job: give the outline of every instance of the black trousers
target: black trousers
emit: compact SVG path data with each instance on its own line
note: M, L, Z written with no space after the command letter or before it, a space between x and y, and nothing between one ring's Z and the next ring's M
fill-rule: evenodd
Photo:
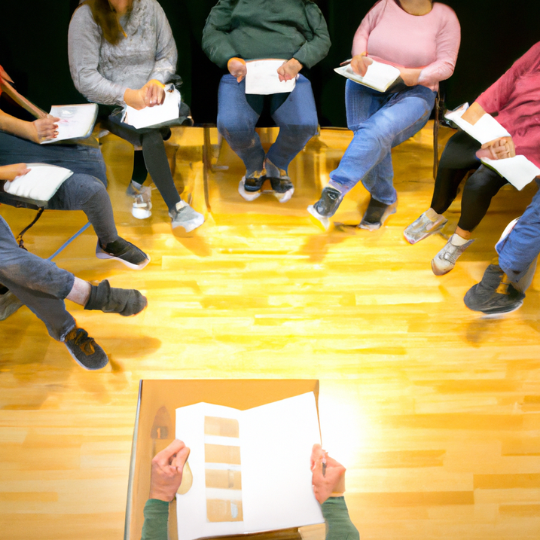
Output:
M463 131L458 131L449 141L441 157L432 199L431 208L440 214L444 213L455 199L459 185L470 170L475 169L475 171L467 180L464 187L462 196L461 215L457 226L466 231L473 231L478 225L486 214L492 199L507 181L497 173L481 164L475 154L482 145Z

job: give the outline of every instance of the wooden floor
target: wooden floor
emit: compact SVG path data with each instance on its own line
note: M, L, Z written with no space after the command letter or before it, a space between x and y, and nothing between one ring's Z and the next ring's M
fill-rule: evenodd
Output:
M191 235L172 234L164 203L154 191L154 214L147 222L133 219L125 190L131 174L131 148L111 135L103 145L111 182L110 190L120 234L149 253L153 261L142 272L131 271L119 263L97 260L94 255L96 237L90 228L55 259L58 265L89 281L108 278L114 286L135 287L146 293L150 305L142 315L128 319L67 306L81 325L110 353L110 366L98 373L85 372L73 362L62 344L49 339L43 324L25 307L0 325L0 536L5 540L121 539L123 532L130 450L140 378L319 378L321 423L324 447L347 466L347 504L363 539L537 540L540 536L540 327L538 277L520 310L502 319L484 319L466 309L462 299L468 288L479 280L494 254L493 246L507 223L522 212L533 193L502 189L475 235L476 240L449 275L437 277L431 273L430 260L446 242L442 236L431 237L413 247L404 242L403 229L429 206L433 183L431 176L431 132L429 127L393 152L400 207L384 228L373 233L355 228L367 203L367 192L359 185L347 198L334 220L342 224L324 233L311 223L305 208L315 200L351 137L347 131L323 131L290 166L297 193L284 205L268 194L250 204L241 199L236 189L243 170L240 161L224 144L215 171L208 175L206 204L200 128L176 132L174 139L182 145L176 156L176 179L196 208L207 213L207 222ZM47 258L87 221L82 212L47 212L26 236L28 249ZM16 234L30 221L33 212L1 206L0 211ZM455 226L459 212L459 200L449 210L450 222ZM271 130L262 133L266 141L275 136Z

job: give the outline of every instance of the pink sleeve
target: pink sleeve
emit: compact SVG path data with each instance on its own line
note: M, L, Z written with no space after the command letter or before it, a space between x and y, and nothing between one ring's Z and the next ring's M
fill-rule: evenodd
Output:
M459 21L454 11L446 5L446 7L440 31L437 36L436 45L436 52L437 60L423 68L419 77L418 83L427 86L432 86L441 81L450 78L454 71L460 45L461 33Z
M365 16L355 34L352 47L352 56L367 52L367 45L370 33L378 23L384 11L386 0L379 0Z
M486 112L491 113L501 112L515 88L515 82L522 74L530 70L534 65L538 64L540 55L540 42L533 46L530 50L513 64L511 68L482 94L476 100Z

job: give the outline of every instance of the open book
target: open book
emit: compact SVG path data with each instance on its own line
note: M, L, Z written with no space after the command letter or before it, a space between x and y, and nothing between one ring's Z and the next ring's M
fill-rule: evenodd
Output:
M65 180L69 178L73 173L72 171L64 168L52 165L40 163L30 163L26 166L31 170L27 174L17 177L12 181L5 182L4 190L11 195L25 199L44 202L49 201L57 191Z
M509 132L494 118L490 114L485 114L473 125L462 118L469 106L467 102L453 111L448 111L444 116L449 120L453 122L465 132L482 144L492 141L498 138L511 136ZM536 177L540 175L540 169L523 155L517 155L512 158L494 160L487 158L482 158L481 162L498 173L520 191Z
M296 83L296 78L286 81L280 81L277 70L286 61L282 60L269 59L263 60L250 61L246 63L247 71L245 82L245 94L269 95L279 93L289 93L294 90Z
M126 105L125 107L122 121L133 126L138 129L156 126L179 118L179 110L181 102L181 97L180 93L173 85L169 85L165 91L165 98L163 103L152 107L148 107L138 110Z
M40 144L47 144L65 140L81 138L83 139L89 137L92 132L98 113L98 104L89 104L52 106L50 112L51 116L60 118L57 124L59 135L54 139L42 141Z
M190 474L184 476L177 498L178 540L192 540L198 538L260 532L324 523L320 507L313 494L309 461L313 444L321 441L314 393L309 393L243 411L227 407L202 403L176 409L176 437L184 441L191 450L188 462ZM185 476L192 478L191 486Z
M386 92L389 88L402 82L399 69L393 66L374 61L368 66L367 71L364 77L354 72L350 64L333 69L335 72L355 82L376 90L382 92Z

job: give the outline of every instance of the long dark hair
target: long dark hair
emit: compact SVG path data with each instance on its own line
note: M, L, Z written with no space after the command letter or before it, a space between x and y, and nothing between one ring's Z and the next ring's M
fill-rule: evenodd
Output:
M116 12L108 0L85 0L81 5L85 4L89 6L96 24L101 28L104 38L113 45L115 45L124 37L124 33L118 19ZM132 4L137 0L131 0Z

